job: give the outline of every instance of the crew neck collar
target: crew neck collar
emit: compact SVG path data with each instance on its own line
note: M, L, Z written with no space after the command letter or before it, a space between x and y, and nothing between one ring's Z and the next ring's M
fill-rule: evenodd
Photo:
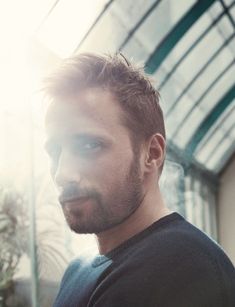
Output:
M167 223L170 223L176 220L182 220L183 218L181 215L176 212L173 212L161 218L140 232L130 238L122 243L118 246L106 254L102 255L97 255L93 261L92 266L96 267L104 263L113 259L118 255L125 249L132 245L141 240L151 233L152 231L158 229L156 228L160 228Z

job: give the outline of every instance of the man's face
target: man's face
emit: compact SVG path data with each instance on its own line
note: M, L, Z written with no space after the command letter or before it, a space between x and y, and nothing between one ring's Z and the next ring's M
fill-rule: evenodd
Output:
M128 130L121 122L122 110L115 98L107 91L92 88L85 90L80 94L65 101L55 101L49 108L46 120L46 126L48 138L46 148L51 158L52 165L51 170L53 178L60 192L59 199L66 219L71 229L78 233L99 233L120 224L130 216L139 206L143 198L142 183L142 177L140 167L139 155L134 154Z

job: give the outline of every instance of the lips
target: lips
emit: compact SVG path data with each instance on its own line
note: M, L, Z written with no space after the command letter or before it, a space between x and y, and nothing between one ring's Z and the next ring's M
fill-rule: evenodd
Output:
M62 206L68 205L72 207L81 205L85 202L89 200L89 197L85 197L73 198L69 198L59 197L59 202L60 202Z

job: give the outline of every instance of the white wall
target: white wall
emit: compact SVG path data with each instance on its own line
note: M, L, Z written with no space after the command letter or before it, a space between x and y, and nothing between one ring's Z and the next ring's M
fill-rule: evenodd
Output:
M235 266L235 154L230 164L226 168L222 174L220 178L220 184L218 196L218 237L220 245L222 246L232 261Z

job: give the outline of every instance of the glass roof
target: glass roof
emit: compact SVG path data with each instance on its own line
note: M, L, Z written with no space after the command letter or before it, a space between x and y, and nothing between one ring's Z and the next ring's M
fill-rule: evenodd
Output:
M196 152L197 159L203 164L208 164L211 169L219 167L219 164L226 163L226 159L228 154L228 157L234 149L234 145L235 129L234 131L235 123L234 118L235 104L235 100L227 109L218 119L217 121L211 128L207 133L200 145L197 149ZM224 152L224 146L227 141L229 143L228 148L226 154ZM221 150L218 150L218 144L221 148ZM223 160L223 156L225 156L226 158L224 159Z
M80 42L95 20L103 10L107 1L101 0L91 0L83 1L71 0L67 1L65 0L56 1L56 4L51 12L49 16L42 25L39 32L38 37L49 48L56 52L59 56L64 57L69 56L73 50L77 47L78 42Z
M54 7L44 20L37 34L37 38L48 48L61 57L84 51L104 52L106 53L120 51L127 57L144 64L147 72L153 75L156 87L160 90L162 98L162 107L165 115L168 141L203 165L208 170L219 174L235 150L235 89L234 85L235 67L234 63L235 47L235 0L209 0L205 1L187 0L176 1L164 0L138 0L134 1L116 0L109 1L103 0L78 1L74 0L61 0L55 2Z

